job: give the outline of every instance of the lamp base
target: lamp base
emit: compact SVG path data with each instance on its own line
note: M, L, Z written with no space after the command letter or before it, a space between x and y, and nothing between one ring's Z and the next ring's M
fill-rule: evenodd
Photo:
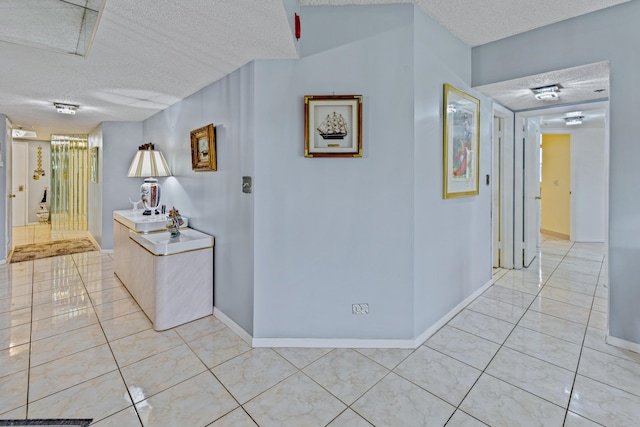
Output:
M154 210L156 211L152 213L152 211L150 210L145 210L142 214L142 215L146 215L149 216L153 214L158 215L161 213L157 210Z
M156 178L149 177L144 180L144 182L140 188L141 194L141 201L145 210L144 209L143 215L151 215L154 210L155 214L159 214L157 209L159 205L161 191L161 187Z

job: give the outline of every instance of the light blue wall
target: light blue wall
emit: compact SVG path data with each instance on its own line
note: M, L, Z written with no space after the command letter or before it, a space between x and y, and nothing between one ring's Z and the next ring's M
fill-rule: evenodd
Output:
M441 116L443 83L448 82L467 88L470 82L471 50L412 5L301 8L302 33L300 61L256 62L256 124L255 301L255 337L406 339L413 339L491 278L490 192L481 187L481 196L458 200L442 200L442 137ZM364 98L363 125L363 159L303 158L303 95L330 94L363 94ZM489 173L490 161L491 103L484 103L482 173ZM368 303L371 311L365 317L351 314L352 303ZM467 242L462 250L457 242Z
M194 228L215 235L215 305L255 338L328 338L413 339L490 278L490 196L483 186L479 197L442 201L442 87L445 82L469 89L471 51L412 4L352 7L300 7L303 39L298 46L303 58L295 61L256 61L140 123L106 122L92 133L90 144L101 144L100 184L95 187L92 208L91 229L105 250L113 247L112 210L130 208L127 198L137 196L141 180L125 177L138 145L152 141L164 154L175 176L163 180L162 203L179 208ZM303 156L304 94L363 94L363 159L308 159ZM216 125L218 172L191 171L189 132L210 122ZM483 99L481 174L488 173L490 161L490 103ZM352 303L369 303L371 312L365 316L351 315ZM241 176L253 176L254 194L241 193ZM470 242L462 251L456 242Z
M98 183L93 183L90 179L88 185L88 231L93 237L102 249L106 249L103 244L102 234L103 216L103 189L104 177L112 178L110 173L104 173L103 160L103 146L102 125L100 125L88 135L88 145L89 149L96 147L98 148ZM110 221L112 217L107 217Z
M113 210L131 209L132 206L128 199L138 200L140 192L139 188L143 181L143 178L128 178L127 173L132 160L139 146L143 143L141 122L102 122L102 136L101 165L102 174L101 178L102 186L102 222L101 226L102 232L100 244L103 250L113 249ZM90 218L90 223L94 220Z
M303 26L302 57L299 61L261 61L256 64L256 209L255 219L255 337L332 338L412 338L411 303L413 280L412 236L413 212L413 102L412 5L390 7L305 7L301 10ZM307 158L303 157L304 95L333 94L363 94L363 158ZM352 303L368 303L371 311L367 316L352 316ZM378 28L385 30L363 36L355 27ZM393 17L394 27L389 26L389 17Z
M174 175L163 182L162 203L178 208L183 216L189 217L189 226L215 236L214 305L249 333L253 332L253 194L242 193L242 176L252 176L254 168L254 132L253 128L254 106L253 96L254 78L254 64L248 64L237 71L205 88L144 121L143 126L143 141L156 143L156 149L162 151ZM218 170L214 172L193 172L191 166L190 131L211 123L215 124Z
M640 2L633 1L472 49L473 85L482 85L544 72L606 60L610 60L610 147L609 210L609 288L610 292L609 331L612 336L640 344L640 311L637 307L640 296L638 281L640 274L640 202L633 189L637 179L636 159L640 158L640 143L637 128L637 101L640 94L640 81L637 76L640 65L640 26L632 24L640 20Z
M491 259L491 187L485 186L485 175L491 173L491 150L492 102L470 89L471 49L453 36L418 9L415 15L415 72L414 79L415 141L414 148L415 192L414 265L415 287L413 303L415 315L415 330L417 335L427 329L485 283L492 278ZM443 200L443 160L442 156L443 138L443 83L448 83L480 99L481 111L480 187L478 196Z
M6 122L7 118L4 114L0 114L0 158L3 162L3 165L0 169L0 200L5 201L0 209L0 230L0 261L6 260L7 256L7 250L6 252L7 243L6 226L10 227L12 224L7 224L6 211L6 199L7 201L6 182L7 169L6 165L7 159L6 155L7 151L7 144L11 143L11 141L7 141L6 131Z

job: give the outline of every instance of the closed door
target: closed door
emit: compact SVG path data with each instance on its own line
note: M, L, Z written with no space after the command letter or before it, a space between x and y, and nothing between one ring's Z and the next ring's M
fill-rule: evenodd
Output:
M14 142L12 148L12 194L14 195L12 209L12 226L24 226L27 222L27 191L26 191L28 167L28 147L27 143L21 142Z

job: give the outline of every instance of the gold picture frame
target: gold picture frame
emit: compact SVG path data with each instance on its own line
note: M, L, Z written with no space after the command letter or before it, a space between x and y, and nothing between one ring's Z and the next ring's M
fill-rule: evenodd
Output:
M444 84L443 129L444 141L443 195L444 199L479 195L479 157L480 141L479 137L480 123L480 100L448 84Z
M215 128L212 122L211 124L205 126L194 130L190 132L191 139L192 171L217 171L216 141L215 138Z
M304 97L305 118L304 157L362 157L362 95L309 95Z
M90 149L90 176L91 182L96 183L98 183L98 147L94 147Z

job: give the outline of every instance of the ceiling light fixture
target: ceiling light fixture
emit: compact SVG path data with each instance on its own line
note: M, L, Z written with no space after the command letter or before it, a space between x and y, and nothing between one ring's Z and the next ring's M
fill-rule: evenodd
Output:
M74 115L79 108L79 106L78 105L68 104L58 103L54 103L54 107L55 107L58 113Z
M582 124L583 120L586 117L582 116L573 116L569 117L566 117L564 118L565 122L565 124L570 126L573 125L577 125Z
M558 100L561 87L562 86L557 84L546 86L535 88L530 89L534 93L535 99L543 101L553 101Z
M35 138L37 137L37 133L35 131L31 131L20 129L12 129L12 136L15 138Z

